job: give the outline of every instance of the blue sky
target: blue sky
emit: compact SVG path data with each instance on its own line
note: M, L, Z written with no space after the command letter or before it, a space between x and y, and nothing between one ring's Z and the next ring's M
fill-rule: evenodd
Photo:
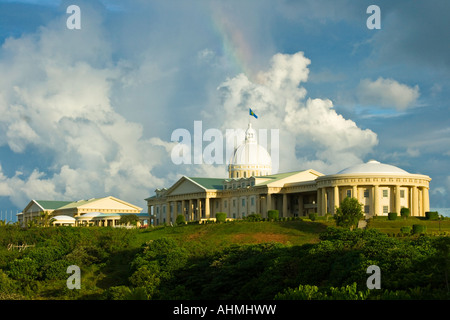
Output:
M246 128L248 107L252 107L259 116L253 123L256 128L280 130L280 172L312 168L326 174L335 173L351 165L373 159L400 167L409 172L425 174L432 178L430 196L432 207L450 207L450 130L449 126L450 22L447 17L450 7L449 1L352 1L348 0L262 1L202 1L198 0L138 1L0 1L0 199L0 210L21 211L30 199L51 199L72 200L113 195L145 208L144 198L153 194L155 188L169 186L182 175L226 177L225 165L176 165L171 162L171 133L179 127L193 132L194 121L201 120L204 128ZM81 30L70 30L66 28L67 8L72 3L81 8ZM381 30L371 30L366 27L367 6L377 4L381 11Z

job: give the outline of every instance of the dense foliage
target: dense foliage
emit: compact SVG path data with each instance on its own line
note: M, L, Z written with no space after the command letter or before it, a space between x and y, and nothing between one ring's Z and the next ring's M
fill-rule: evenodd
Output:
M364 215L362 211L362 204L360 204L356 198L346 197L342 202L340 206L336 208L336 213L334 217L337 226L353 229L353 228L357 227L359 220L363 219Z
M218 248L177 241L170 238L151 240L137 246L135 240L140 231L108 228L32 228L27 230L9 226L0 229L0 299L237 299L449 299L450 258L449 254L450 238L445 236L412 235L399 238L390 237L374 229L362 230L350 230L342 228L330 227L320 235L320 242L314 244L294 245L273 242L254 244L231 244ZM70 290L66 288L67 267L74 264L82 268L81 290ZM375 264L381 268L381 290L368 290L366 284L368 276L367 267ZM9 243L36 245L22 251L5 249ZM266 222L240 222L245 223L270 223ZM186 228L182 225L171 229Z

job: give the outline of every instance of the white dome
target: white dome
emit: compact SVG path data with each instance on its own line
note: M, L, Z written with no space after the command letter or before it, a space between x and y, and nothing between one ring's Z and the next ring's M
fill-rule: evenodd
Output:
M234 154L232 161L232 165L254 165L267 166L271 166L271 158L266 149L256 144L243 144L237 148Z
M238 178L256 176L262 176L271 174L272 166L271 158L266 149L258 144L256 138L256 132L252 127L250 122L245 133L245 142L236 148L232 157L230 160L229 171L229 178Z
M271 158L269 154L265 148L257 144L256 137L256 133L249 122L249 125L246 131L246 135L244 143L239 146L235 150L233 157L231 161L231 165L252 165L267 166L271 166Z
M364 174L368 173L381 174L410 174L404 170L399 168L392 165L384 164L374 160L371 160L366 163L356 165L345 169L336 174L357 174L364 173Z

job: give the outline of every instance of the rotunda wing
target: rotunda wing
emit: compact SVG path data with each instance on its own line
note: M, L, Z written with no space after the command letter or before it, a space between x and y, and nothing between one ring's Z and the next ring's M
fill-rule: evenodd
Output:
M409 174L408 172L402 169L392 165L384 164L374 160L371 160L366 163L355 165L345 169L336 174L360 174L364 173L381 174Z

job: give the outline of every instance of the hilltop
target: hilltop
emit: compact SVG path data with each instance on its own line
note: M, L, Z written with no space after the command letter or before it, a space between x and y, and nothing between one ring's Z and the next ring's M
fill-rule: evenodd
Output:
M142 229L127 229L103 227L63 227L22 229L16 226L0 226L0 299L185 299L272 299L276 297L284 299L326 299L338 296L343 299L399 299L447 299L449 265L450 218L440 221L429 221L419 218L391 221L381 218L369 221L368 229L351 231L334 227L334 221L320 220L315 221L299 220L269 222L265 221L255 222L237 221L218 224L190 224ZM367 292L367 266L377 264L383 272L382 290ZM66 285L68 276L66 270L71 264L81 268L81 290L69 290ZM400 231L403 226L421 224L427 227L427 234L406 235ZM33 245L24 250L11 249L10 243Z

